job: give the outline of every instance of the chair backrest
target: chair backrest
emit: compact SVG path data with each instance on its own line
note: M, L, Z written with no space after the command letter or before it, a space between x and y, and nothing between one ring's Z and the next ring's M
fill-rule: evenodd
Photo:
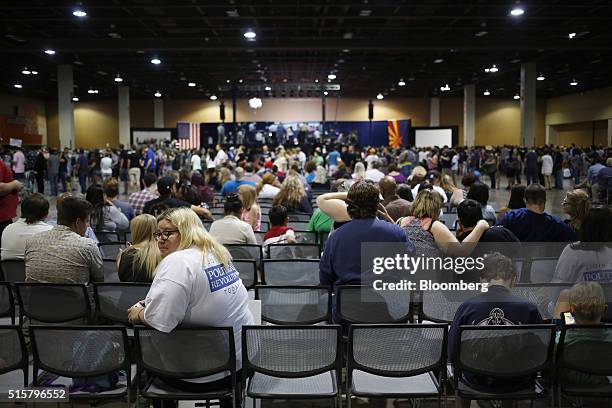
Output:
M354 369L368 372L376 375L406 377L420 374L442 368L446 363L447 337L448 329L446 324L403 324L399 325L352 325L349 330L349 340L348 367L349 373Z
M0 317L11 317L11 323L14 324L15 314L15 304L12 290L11 286L9 282L0 282Z
M247 259L254 260L258 263L260 263L263 257L263 250L261 245L251 244L227 244L225 246L231 254L233 260L242 260Z
M308 326L298 325L296 326L244 326L242 330L243 368L247 374L254 371L269 375L287 378L297 378L310 376L334 370L340 371L342 365L341 342L342 337L340 326L334 325L314 325Z
M90 304L86 285L80 284L38 283L18 283L15 286L19 303L20 323L24 315L38 322L51 323L63 323L72 321L83 318L88 319L90 315Z
M529 282L536 283L548 283L552 280L558 259L553 257L548 257L546 258L532 258L529 263Z
M94 230L94 234L95 234L100 244L101 243L112 243L121 241L120 237L118 232L107 231L99 230Z
M287 286L288 285L318 285L320 281L319 278L319 261L310 259L272 259L263 261L262 276L263 283L267 285Z
M317 233L313 231L294 231L297 243L304 244L316 244L318 245L317 237Z
M369 286L347 285L337 286L336 299L336 320L343 323L348 324L387 323L404 323L412 319L412 311L411 294L404 291L378 291Z
M309 223L308 220L302 221L293 221L290 219L287 225L295 230L298 230L303 231L307 230L308 224Z
M546 284L518 284L510 289L511 294L522 298L536 305L543 319L551 319L555 316L552 315L552 310L562 290L571 288L571 284L561 283L548 283Z
M96 315L98 319L105 319L115 323L129 324L127 317L127 310L139 301L145 299L150 288L150 284L138 283L94 283L94 294L96 309Z
M23 334L19 326L10 325L12 326L0 326L0 359L3 363L0 367L0 375L17 370L22 370L24 374L23 386L28 386L28 353L27 348Z
M256 298L261 300L262 320L270 323L283 325L292 324L314 324L322 322L331 322L331 288L328 286L268 286L260 285L256 287Z
M24 282L26 278L25 267L25 262L22 260L1 260L1 266L3 274L3 279L8 282L14 283L19 282Z
M157 375L174 378L197 378L228 371L235 375L236 357L232 327L175 328L171 333L160 332L154 329L137 327L136 336L139 352L139 371L144 370Z
M270 225L269 221L263 220L261 222L260 230L261 232L265 232L269 231L270 227Z
M455 377L459 379L462 371L494 378L527 378L537 373L549 370L552 365L552 352L554 344L556 325L516 325L514 326L460 326L457 338L456 351L453 361L456 372Z
M319 233L318 231L319 239L319 243L321 247L322 251L325 247L325 244L329 236L330 232L324 231L320 231Z
M419 321L430 321L434 322L447 323L452 321L459 306L465 301L475 296L481 292L473 291L451 291L429 290L421 291L421 296L419 312Z
M321 253L320 246L317 244L272 244L268 245L268 259L320 259Z
M557 370L560 374L565 370L574 370L589 375L607 377L612 376L612 331L612 325L583 326L569 325L562 329L557 350Z
M119 282L120 280L118 274L117 264L115 259L103 259L104 282Z
M456 230L457 226L458 216L456 213L444 213L440 216L439 220L445 224L449 230Z
M232 261L232 263L238 272L239 276L247 290L254 288L257 283L257 262L254 260L237 259Z
M311 217L311 214L303 213L289 213L288 215L288 219L290 224L293 222L304 222L308 223Z
M126 245L126 241L119 241L115 242L102 242L98 243L98 246L103 259L109 259L116 260L117 256L121 249L125 249Z
M72 378L79 377L95 377L121 370L127 370L127 379L129 387L131 379L129 344L126 328L118 326L42 326L32 325L30 329L32 341L34 376L34 384L39 385L37 375L39 369L62 376Z

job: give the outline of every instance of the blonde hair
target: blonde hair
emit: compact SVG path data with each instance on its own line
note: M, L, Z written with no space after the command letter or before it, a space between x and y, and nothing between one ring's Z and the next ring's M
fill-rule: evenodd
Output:
M454 192L457 188L453 182L451 176L447 174L445 174L442 178L440 183L440 187L446 191L450 193Z
M223 186L225 183L226 182L231 180L231 172L228 168L224 167L222 167L219 171L219 182L220 186Z
M306 194L303 184L299 177L294 175L288 175L282 183L280 190L273 200L273 205L283 205L286 207L291 208L298 207L301 201Z
M575 189L567 192L565 200L567 204L568 209L568 213L570 217L570 225L575 229L579 229L581 225L583 220L590 208L590 203L588 194L583 190L579 189Z
M417 218L429 217L433 220L437 220L439 216L441 208L443 204L443 199L439 193L431 189L426 188L419 191L412 206L412 215Z
M569 291L569 304L578 320L580 320L592 322L599 321L606 311L607 306L603 288L598 282L581 282L574 285Z
M273 173L267 172L263 174L261 181L257 184L256 189L257 194L259 194L262 189L264 185L268 184L273 185L274 182L276 178Z
M415 167L414 167L411 173L411 176L418 175L424 176L427 174L427 170L422 166L417 166Z
M361 178L364 178L365 176L365 166L362 162L358 162L355 164L354 171L354 176Z
M244 208L244 210L249 211L253 207L258 208L257 197L257 193L254 187L244 184L238 187L238 192Z
M157 222L164 220L176 227L180 234L181 239L177 250L187 249L196 246L205 253L210 253L228 269L231 259L231 257L227 249L222 245L207 232L196 213L189 208L173 208L165 211L157 217Z
M156 241L153 235L157 228L157 221L154 216L147 214L141 214L131 220L130 227L133 243L138 249L133 259L132 268L136 270L146 268L147 276L152 280L155 275L155 270L161 260L161 255Z

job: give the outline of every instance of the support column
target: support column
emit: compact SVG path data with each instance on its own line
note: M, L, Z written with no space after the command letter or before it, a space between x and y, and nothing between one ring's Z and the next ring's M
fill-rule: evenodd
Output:
M440 98L436 97L432 97L431 99L430 97L430 127L436 127L440 126Z
M546 128L546 139L545 143L548 144L558 144L557 135L557 131L555 127L551 125L547 125Z
M520 122L521 126L520 141L521 146L532 147L530 146L535 146L535 128L536 106L536 67L535 63L523 63L521 66L520 102Z
M470 84L464 86L464 132L464 145L469 146L474 146L475 142L475 84Z
M72 100L73 94L73 70L71 65L59 65L57 74L58 94L58 108L59 130L59 147L62 148L66 147L75 148L74 112L74 108Z
M130 131L131 127L130 122L130 108L129 87L125 86L119 86L118 89L118 112L119 134L119 143L125 146L130 146Z
M154 127L157 128L164 128L164 104L162 99L156 99L153 101L154 115Z
M325 133L326 115L326 97L324 93L322 93L322 101L321 99L322 107L322 124L321 135L321 139L322 141L325 137Z
M608 147L612 147L612 119L608 119L607 136L607 145Z

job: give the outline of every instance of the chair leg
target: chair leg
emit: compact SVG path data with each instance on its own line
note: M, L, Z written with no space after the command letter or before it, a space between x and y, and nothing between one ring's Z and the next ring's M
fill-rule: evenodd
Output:
M351 398L350 391L347 386L347 395L346 393L347 399L347 407L350 408L351 408Z

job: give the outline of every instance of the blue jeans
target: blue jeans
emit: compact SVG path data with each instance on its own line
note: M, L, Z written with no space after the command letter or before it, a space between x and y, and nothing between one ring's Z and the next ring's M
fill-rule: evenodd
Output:
M57 196L58 194L58 183L59 175L57 174L50 174L48 175L50 186L50 192L51 196Z
M86 173L79 173L79 181L81 189L81 193L84 194L86 194L87 188L87 178L88 174Z
M537 176L537 170L531 170L529 169L525 171L526 181L527 185L529 185L533 183L538 181Z
M554 173L555 179L555 188L559 189L563 189L563 172L562 170L558 170Z

